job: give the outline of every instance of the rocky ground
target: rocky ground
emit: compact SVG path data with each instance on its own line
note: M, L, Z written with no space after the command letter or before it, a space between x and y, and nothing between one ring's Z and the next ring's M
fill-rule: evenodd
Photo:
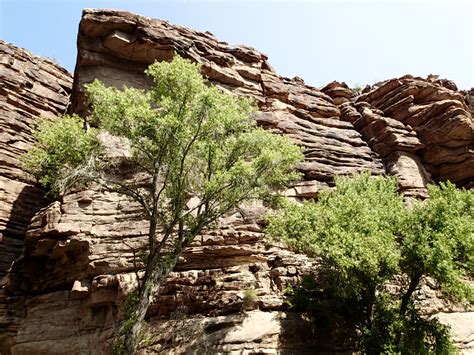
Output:
M333 82L320 89L306 85L301 78L281 78L270 65L266 56L252 48L219 42L211 33L202 33L125 12L105 10L85 10L79 29L77 63L73 81L67 72L50 61L36 57L21 49L0 42L0 192L0 275L2 279L0 295L0 352L7 354L69 354L104 353L113 334L118 312L117 305L130 290L135 281L134 252L143 245L146 226L136 205L123 197L93 189L73 192L52 203L22 170L18 158L32 143L30 129L38 115L51 117L64 112L88 114L82 86L97 78L109 85L146 88L151 84L142 71L155 60L168 60L177 54L202 64L203 72L213 84L234 93L255 98L259 107L257 123L275 133L288 135L305 148L305 161L298 167L305 177L285 192L289 198L314 198L323 189L332 187L334 175L368 170L375 174L389 174L399 177L401 191L408 196L425 198L427 182L450 180L461 186L472 187L474 183L474 92L460 92L452 82L431 76L426 79L407 76L378 83L358 93L343 83ZM335 344L312 334L301 315L287 311L284 294L285 286L318 267L315 262L287 250L264 237L262 217L267 208L259 204L245 206L220 221L218 228L205 232L184 252L176 269L170 276L148 312L155 351L182 352L298 353L348 350L343 341ZM417 296L428 312L453 325L456 343L467 353L474 350L474 315L440 299L434 287L427 283Z

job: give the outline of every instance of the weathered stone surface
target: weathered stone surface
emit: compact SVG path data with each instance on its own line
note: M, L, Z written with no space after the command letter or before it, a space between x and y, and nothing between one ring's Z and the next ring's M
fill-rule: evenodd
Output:
M78 57L71 111L83 114L87 111L81 86L98 78L108 85L146 87L150 86L150 81L142 71L155 60L170 60L175 53L201 63L203 72L213 84L238 94L253 97L257 101L260 111L256 121L274 132L288 134L305 147L306 162L300 167L308 180L331 181L335 174L349 174L356 171L369 170L376 174L384 173L383 166L379 158L370 149L349 123L339 121L340 111L332 98L316 88L305 85L301 79L288 79L280 77L270 68L265 55L249 47L229 45L218 41L208 33L201 33L159 21L124 12L101 10L86 10L81 21L78 43Z
M406 196L423 197L427 197L426 184L432 181L429 174L424 168L415 152L423 148L423 144L419 140L416 133L410 126L406 126L402 123L389 117L384 117L383 112L373 107L369 104L365 102L359 102L355 104L347 102L341 106L341 120L351 122L356 130L360 132L369 145L382 159L385 165L386 172L398 178L400 185L400 189Z
M0 41L0 196L0 278L4 275L13 261L21 252L23 236L33 214L48 202L43 196L43 192L34 186L30 177L22 170L19 158L31 145L32 139L30 132L36 116L53 117L58 114L64 113L68 104L72 83L70 74L51 61L34 56L24 50Z
M163 353L212 353L253 354L258 353L273 354L286 353L313 354L316 345L319 349L339 349L348 352L343 343L337 344L316 344L315 339L308 339L306 335L309 324L300 314L274 311L266 312L254 310L247 312L240 312L224 316L210 317L186 317L185 313L176 312L170 320L162 322L153 323L152 327L157 330L157 335L149 349ZM279 348L274 348L277 343ZM179 329L178 333L174 329Z
M470 110L472 116L474 113L474 88L471 88L473 89L467 91L464 93L466 101Z
M423 145L418 154L423 165L435 181L441 181L450 180L461 186L471 186L474 180L474 121L469 107L470 103L462 93L456 91L456 86L448 80L440 80L432 75L425 80L408 75L397 79L389 80L368 92L357 97L356 102L361 103L366 102L383 112L384 116L389 117L402 123L406 127L415 132L419 140Z
M321 89L324 93L331 97L338 106L344 103L349 102L355 97L357 96L357 93L353 90L349 88L345 82L340 83L336 81L333 81Z
M118 195L89 190L66 195L62 203L56 202L35 217L26 236L24 256L16 264L6 289L9 295L20 291L29 294L24 305L28 313L27 319L18 321L15 343L11 348L12 353L24 353L34 350L47 352L49 343L54 342L51 352L75 352L79 341L105 352L109 343L104 340L112 338L117 312L117 302L124 298L136 281L133 252L143 245L146 228L135 204ZM171 330L170 318L177 309L186 309L186 317L202 317L206 324L216 317L229 314L238 319L242 311L249 308L245 304L245 290L254 290L256 297L249 306L259 312L259 317L268 329L255 339L248 339L247 346L259 347L259 343L276 352L280 335L276 320L266 323L266 319L286 308L283 295L285 287L299 276L313 269L313 263L305 257L285 250L263 240L261 221L262 205L242 206L241 210L221 220L218 228L200 235L183 254L175 271L171 274L148 312L159 329L163 327ZM251 329L232 329L232 335L215 342L216 349L243 349L241 338ZM156 331L157 343L171 341ZM55 320L51 322L49 310L55 310ZM72 333L80 333L81 337L71 341ZM203 341L198 335L193 341ZM60 333L63 326L69 329ZM180 333L176 328L173 337Z
M470 354L474 353L474 331L473 327L474 321L474 312L458 312L454 313L439 313L435 315L440 321L441 323L449 325L451 327L451 331L453 335L453 339L457 345L461 350L461 354Z
M254 97L260 110L255 118L258 124L275 133L288 135L305 148L305 160L299 167L305 178L288 189L286 196L296 199L316 198L322 189L332 188L334 175L368 170L375 174L392 174L400 179L401 190L408 195L424 197L431 175L436 181L451 178L460 185L472 185L472 117L468 106L470 95L457 92L454 83L433 77L426 79L404 77L377 84L359 94L342 83L333 82L320 90L307 85L299 78L282 78L273 70L264 54L246 46L232 46L217 40L211 33L202 33L125 12L106 10L85 10L79 29L77 64L70 112L87 115L82 85L98 78L108 85L146 88L151 84L142 71L155 60L169 60L177 54L202 64L203 72L213 84L236 94ZM147 227L136 204L122 196L92 189L83 191L73 191L34 216L26 234L24 253L15 263L3 286L4 293L0 294L0 330L6 329L0 337L0 351L13 354L36 353L89 353L91 348L98 353L106 352L115 329L119 303L136 284L138 262L134 256L144 245ZM219 221L218 228L206 231L188 247L148 311L153 339L150 350L166 353L183 352L278 353L284 351L296 353L312 353L317 350L347 350L347 344L331 344L317 334L307 334L310 328L299 315L286 311L284 289L302 275L317 269L317 262L291 252L264 238L262 217L266 207L257 204L243 207ZM417 296L430 313L460 311L456 307L441 300L435 289L427 285ZM104 136L110 154L124 155L128 151L120 142ZM459 344L470 344L469 334L460 330L457 334ZM19 112L18 120L31 119L38 113ZM246 299L246 290L255 293L255 299ZM0 150L0 159L10 156L6 150ZM10 169L19 169L16 161Z
M4 350L1 343L11 344L10 335L16 332L16 318L23 313L22 299L13 299L4 294L3 286L7 281L3 278L11 267L13 262L22 253L24 242L24 235L33 215L50 202L44 195L44 191L38 188L21 167L19 158L32 145L31 128L38 116L52 118L66 111L72 84L72 78L68 72L51 61L37 57L20 48L8 44L0 40L0 281L0 353Z

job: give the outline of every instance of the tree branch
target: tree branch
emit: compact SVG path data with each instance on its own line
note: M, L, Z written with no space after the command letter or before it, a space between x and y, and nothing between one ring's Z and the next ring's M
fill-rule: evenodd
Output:
M117 192L126 195L130 197L139 203L144 209L148 220L152 217L149 207L143 197L138 191L133 189L122 183L117 181L109 180L101 176L97 182L101 186L113 192ZM118 190L109 184L116 185L120 188ZM102 179L106 183L102 183Z
M121 241L132 251L133 255L134 272L137 279L138 287L140 288L142 287L141 280L138 273L138 266L136 262L136 258L137 258L136 254L135 249L123 240Z

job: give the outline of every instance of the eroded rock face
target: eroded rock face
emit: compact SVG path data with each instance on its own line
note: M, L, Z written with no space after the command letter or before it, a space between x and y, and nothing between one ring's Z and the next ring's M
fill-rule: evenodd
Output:
M386 116L401 122L406 129L416 132L416 136L423 146L419 148L418 156L426 169L436 181L450 180L460 186L472 186L474 179L474 122L469 106L468 96L456 91L456 86L448 80L440 80L432 76L425 80L407 75L401 78L389 80L383 83L369 92L359 96L355 101L359 102L366 102L378 109Z
M31 178L22 170L19 158L32 145L31 128L38 116L53 118L66 111L72 86L72 78L68 72L51 61L37 57L20 48L7 44L0 40L0 281L0 351L4 351L3 343L9 344L16 331L16 317L23 313L22 300L4 294L3 285L7 282L4 277L10 269L14 260L19 257L23 249L25 232L34 214L51 202L44 195L44 191L36 186Z
M343 83L332 82L320 90L307 85L299 78L282 78L272 69L265 55L249 47L227 45L208 33L201 33L125 12L105 10L85 10L79 29L77 62L70 112L87 115L87 107L83 93L83 85L98 78L108 85L146 88L151 84L142 71L155 60L169 60L176 54L201 63L203 72L213 84L237 94L254 97L260 109L256 119L259 124L275 133L288 135L305 148L305 160L299 167L305 178L287 190L286 195L291 198L315 198L323 188L332 188L334 175L368 170L375 174L391 174L399 177L402 191L410 196L425 197L427 181L451 179L460 185L471 186L473 179L472 160L473 128L468 103L469 93L459 94L452 83L445 80L404 77L366 88L360 94ZM24 254L16 263L4 287L7 298L0 299L0 304L8 304L8 313L0 313L0 320L7 335L0 339L0 351L13 354L36 353L89 353L91 348L98 353L106 352L115 329L119 302L130 292L136 281L136 253L143 247L147 227L136 204L121 196L91 188L85 191L74 191L35 215L26 234ZM247 205L220 220L217 228L205 232L184 252L175 271L170 275L148 312L155 337L152 348L161 352L232 351L242 353L291 351L297 353L348 349L348 344L332 344L314 334L305 334L310 329L298 315L286 312L284 292L287 285L306 273L317 270L316 262L291 252L264 238L262 217L266 210L263 205ZM459 311L442 300L429 284L418 298L429 306L429 313ZM459 344L469 349L473 344L459 338ZM30 119L35 115L19 113Z
M18 158L31 146L32 140L30 132L33 123L37 116L54 117L59 114L64 113L69 102L69 95L71 91L72 79L69 73L51 61L36 57L21 49L7 44L0 40L0 197L0 278L5 274L14 259L21 253L22 239L31 218L41 207L46 205L48 201L42 198L43 192L34 186L31 179L23 172Z
M362 102L354 103L350 102L344 103L341 107L341 119L352 123L355 129L360 132L369 145L383 160L387 174L398 177L401 192L408 196L421 197L427 197L426 184L432 182L429 174L421 163L419 158L416 153L424 147L418 138L416 133L410 126L406 126L402 123L392 118L384 116L384 112L375 108L363 100Z
M305 147L306 162L299 168L305 173L307 182L331 182L334 174L348 174L366 169L377 175L384 172L382 163L353 128L351 124L339 120L340 110L332 98L316 88L308 86L299 78L289 79L278 76L268 63L265 55L252 48L241 46L231 46L218 40L209 33L202 33L124 12L96 10L86 10L81 22L78 43L78 57L71 111L83 114L87 111L81 86L98 78L106 84L120 87L124 85L143 88L147 87L152 83L143 73L144 69L156 60L169 60L177 54L202 64L202 71L213 84L237 94L253 97L258 102L260 113L257 118L258 123L275 132L288 134Z
M117 305L130 291L136 280L133 250L139 250L145 239L146 227L138 214L138 206L118 195L88 190L66 196L63 203L56 202L35 217L27 234L24 257L9 284L7 291L19 290L30 294L25 307L29 316L17 322L18 330L11 352L20 354L32 351L74 353L80 341L91 345L81 349L95 349L100 353L105 353L114 334L118 310ZM204 341L210 351L229 349L279 349L282 329L289 325L282 311L287 308L283 294L286 285L314 269L312 261L264 241L261 222L258 218L262 212L262 205L243 206L238 212L221 220L218 227L199 236L183 254L175 271L171 273L148 312L157 336L154 348L169 351L197 347ZM253 324L258 319L264 328L259 334L242 345L242 337L253 330L244 327L247 323ZM290 337L287 341L289 349L303 343L300 335L295 344ZM54 311L55 320L51 321L50 309ZM255 295L249 299L246 292L250 292ZM185 322L187 327L177 325ZM67 327L61 335L62 326ZM72 334L81 334L78 339ZM296 315L288 315L292 320Z

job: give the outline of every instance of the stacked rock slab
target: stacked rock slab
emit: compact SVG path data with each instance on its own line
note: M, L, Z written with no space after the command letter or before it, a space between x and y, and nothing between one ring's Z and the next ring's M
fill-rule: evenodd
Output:
M23 250L25 232L34 214L51 202L44 197L44 191L37 187L28 175L22 170L19 158L32 145L31 127L39 116L53 118L66 111L72 86L72 79L70 74L50 60L37 57L24 50L0 41L0 277L1 281L0 298L0 343L9 332L9 327L14 321L17 310L11 309L18 300L5 295L3 286L6 281L4 277L10 269L14 260L18 258Z
M86 117L88 108L83 95L83 85L98 78L108 85L146 88L151 84L142 71L155 60L169 60L177 54L202 64L203 72L213 84L236 94L254 97L259 107L257 123L274 132L288 135L305 148L305 161L299 167L305 178L290 188L285 195L294 198L315 198L321 189L331 187L335 175L367 170L375 174L390 172L389 157L398 151L406 152L419 159L426 144L418 134L423 130L403 125L372 100L362 100L379 86L362 95L334 82L321 90L308 86L299 78L289 79L278 76L269 64L265 55L249 47L229 45L218 41L211 33L201 33L125 12L106 10L85 10L79 29L77 62L70 111ZM2 352L15 354L34 353L105 353L112 338L119 310L118 304L136 283L134 255L143 245L147 226L142 220L137 205L119 195L92 190L71 192L35 216L26 235L24 255L17 262L5 288L11 294L20 293L25 295L14 309L19 314L3 342ZM304 274L317 269L315 262L264 239L262 218L265 208L258 204L243 206L235 213L220 220L218 228L200 235L183 254L178 265L149 309L148 316L154 337L152 347L155 351L204 353L227 352L249 353L264 352L314 353L315 349L334 351L347 349L347 343L332 344L308 332L310 328L297 313L287 312L284 295L285 286ZM437 297L436 292L427 285L418 297L430 307L430 313L456 310ZM424 182L420 186L409 182L406 189L423 195ZM467 348L474 345L461 336L457 342ZM459 313L458 319L470 320L470 313ZM467 173L459 182L472 179ZM437 87L435 82L416 79Z
M0 41L0 188L0 278L4 275L10 266L12 261L21 253L22 243L22 238L33 214L47 203L42 197L44 193L33 186L31 181L21 168L19 157L31 146L32 138L30 133L32 124L38 116L53 117L66 111L72 84L72 79L69 73L52 62L32 55L24 50L12 46Z
M259 107L257 123L278 134L286 134L305 147L305 161L299 167L306 179L286 192L291 197L316 197L320 190L332 185L335 174L350 174L364 169L378 175L384 172L382 163L350 123L339 120L340 110L332 98L315 88L308 86L299 78L289 79L278 76L268 63L265 55L251 48L220 42L210 34L198 32L123 12L86 10L82 18L78 42L78 55L71 111L84 115L87 110L82 91L83 85L97 78L109 85L119 87L123 85L145 88L151 84L142 71L155 60L169 60L177 54L202 64L202 71L213 84L236 94L254 97ZM173 318L177 309L183 309L191 316L207 316L202 321L204 331L197 338L215 338L216 342L210 345L213 350L234 351L278 349L282 331L279 320L285 307L283 293L288 282L310 269L310 263L299 256L269 245L263 240L262 227L259 220L264 209L260 206L243 207L238 213L223 220L219 229L202 236L184 253L176 274L171 275L159 298L149 310L149 315L157 315L163 318ZM108 247L121 252L118 258L104 255L89 265L100 265L78 282L91 285L91 296L98 290L117 290L118 295L110 295L109 304L115 304L115 297L122 297L133 278L133 255L121 239L125 236L127 245L140 244L140 233L126 233L118 231L116 235L116 247ZM245 301L245 293L253 290L257 296L253 304L257 318L268 319L270 330L254 338L245 339L236 335ZM91 218L93 231L89 232L93 241L114 229L109 221L106 228L97 228L97 218ZM286 346L304 349L304 337L298 339L286 339ZM175 342L174 346L202 346L201 341L195 339L196 345L189 341ZM157 348L170 346L168 338L157 339ZM68 218L73 218L73 213L62 215L58 228ZM127 277L117 274L118 269L129 270ZM110 207L111 218L119 214L116 208ZM74 213L79 217L87 211L78 208ZM222 326L228 336L224 338L220 335ZM96 195L91 205L100 201L101 197ZM96 247L111 243L110 238ZM89 303L92 297L83 292ZM215 322L227 322L223 326ZM101 254L90 252L94 257Z
M384 117L384 113L380 110L376 109L366 102L362 101L354 104L349 102L341 105L341 119L352 123L355 129L361 133L372 149L380 155L383 159L387 173L397 177L399 182L401 192L406 196L420 197L424 198L427 197L426 185L430 181L430 176L424 168L416 154L423 146L419 140L416 133L411 128L394 119L388 117Z
M385 116L401 122L407 130L416 132L416 135L423 146L417 152L421 162L435 181L444 181L449 180L460 186L472 186L474 179L474 122L469 106L468 96L456 91L456 86L449 80L440 80L435 76L429 76L426 80L408 75L401 78L389 80L383 83L369 92L357 97L356 102L365 102L370 104L381 112Z
M156 60L168 60L177 54L202 64L202 71L213 84L237 94L254 97L259 106L260 112L257 122L275 132L288 134L305 147L306 162L299 168L304 172L307 181L314 181L315 187L320 182L331 182L335 174L349 174L357 171L368 170L375 174L383 173L383 164L349 123L339 120L340 112L333 99L318 89L308 86L298 77L293 80L279 77L268 63L265 55L249 47L229 45L219 41L209 33L202 33L171 25L166 22L150 19L124 12L95 10L85 10L80 26L78 42L78 56L71 110L82 115L87 111L82 90L84 84L98 78L106 84L120 87L124 85L144 88L151 84L143 72L145 68Z

